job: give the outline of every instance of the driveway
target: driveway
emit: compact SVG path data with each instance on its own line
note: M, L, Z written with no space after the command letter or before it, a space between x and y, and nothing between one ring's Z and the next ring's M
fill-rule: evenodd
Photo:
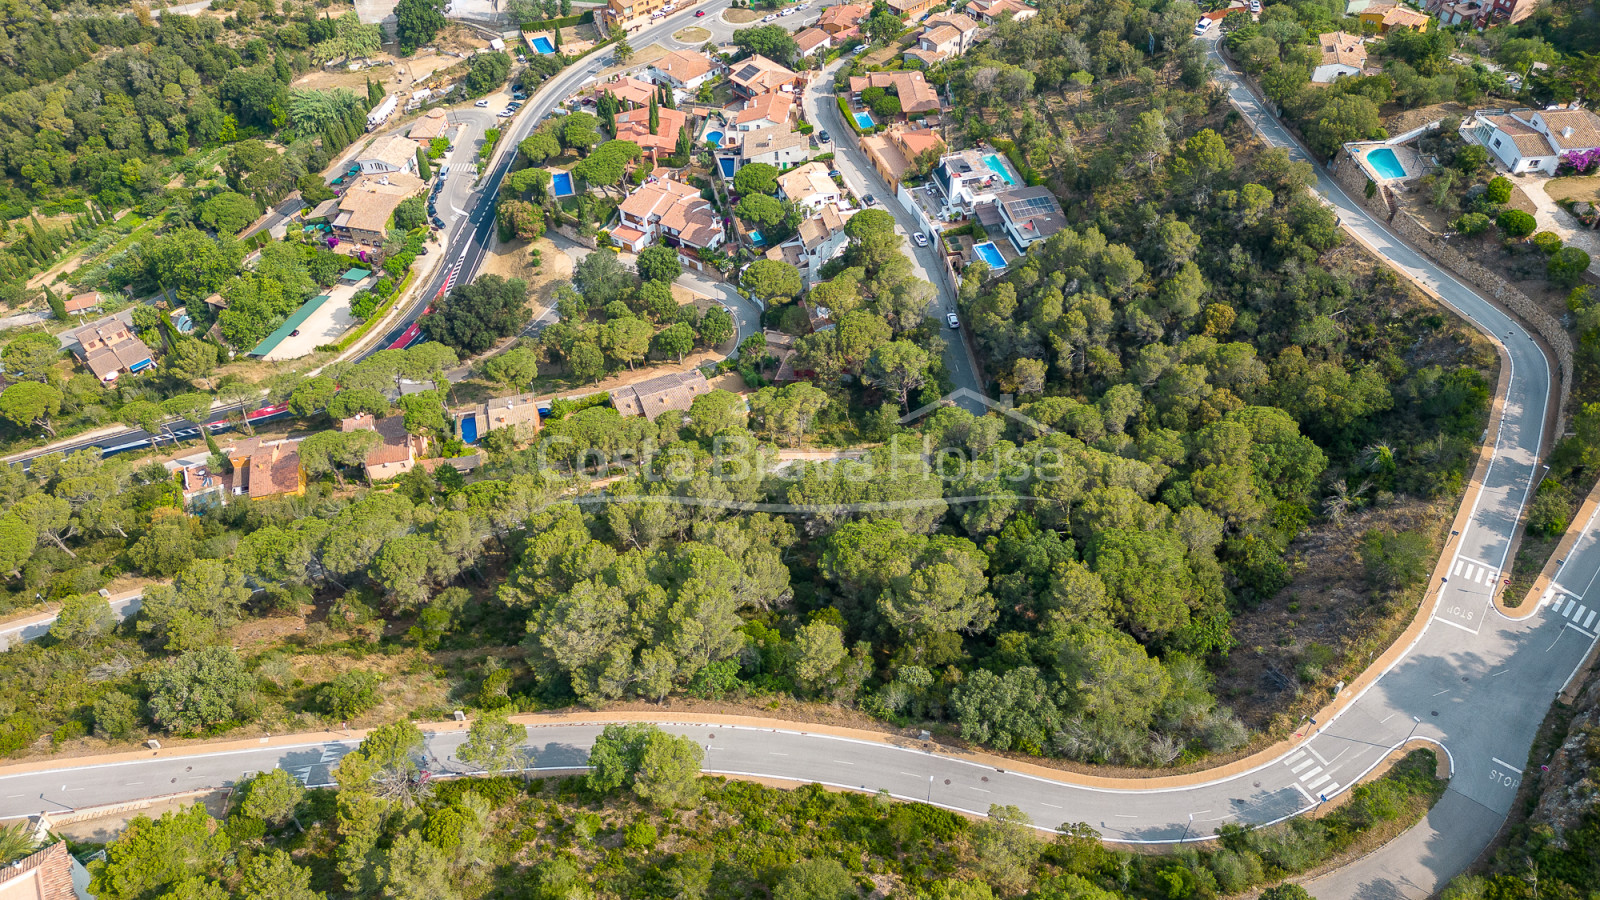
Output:
M1545 193L1546 178L1523 178L1515 182L1536 208L1534 216L1539 231L1550 231L1560 236L1564 244L1577 247L1588 253L1591 259L1589 271L1600 276L1600 235L1583 227L1576 219Z
M878 199L880 207L895 217L898 233L907 238L902 250L910 255L915 275L931 283L937 291L927 310L928 316L938 322L946 339L943 359L954 388L972 392L956 401L976 415L982 415L987 408L976 399L982 392L984 383L968 345L959 333L942 327L947 312L956 310L956 299L940 269L945 265L938 257L937 245L919 248L910 243L909 235L920 230L916 216L904 208L870 163L862 149L854 142L853 133L841 117L832 87L834 75L846 60L840 59L824 68L820 76L812 80L801 100L805 116L819 131L827 130L834 140L825 148L834 152L834 167L841 172L845 184L859 198L871 193Z

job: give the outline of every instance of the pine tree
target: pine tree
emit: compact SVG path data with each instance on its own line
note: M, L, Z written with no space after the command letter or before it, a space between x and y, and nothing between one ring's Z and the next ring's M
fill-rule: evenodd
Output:
M653 93L650 98L648 113L648 120L649 130L652 135L658 134L660 122L659 113L659 108L656 97Z

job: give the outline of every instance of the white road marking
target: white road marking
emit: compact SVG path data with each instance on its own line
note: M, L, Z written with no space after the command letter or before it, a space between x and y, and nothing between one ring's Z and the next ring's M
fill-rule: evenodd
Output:
M1293 783L1292 786L1303 795L1309 803L1315 804L1317 801L1297 783Z
M1314 748L1307 746L1306 748L1307 752L1316 757L1318 761L1325 765L1327 765L1329 761L1318 753Z
M1305 759L1298 764L1291 767L1292 772L1297 773L1308 766L1313 764L1314 760L1310 759Z
M1600 611L1591 611L1586 619L1581 626L1586 629L1591 627L1597 615Z
M1063 807L1053 804L1047 803L1043 803L1041 800L1041 805L1052 808L1058 809L1062 809Z
M1574 601L1570 601L1563 610L1562 613L1563 618L1570 618L1572 611L1579 605Z
M1299 776L1301 781L1307 781L1323 771L1323 767L1319 766L1304 773Z
M968 786L972 789L981 792L987 793L991 793L990 790L977 787L973 786Z
M1395 717L1396 713L1392 713L1380 721L1380 725L1385 723L1389 720Z
M1523 774L1523 770L1500 759L1492 756L1491 760L1496 763L1519 774Z
M1332 779L1328 774L1324 774L1314 780L1306 782L1306 787L1313 790L1323 783Z
M850 762L837 760L833 760L834 764L850 765L854 765L854 763Z
M1477 635L1478 631L1465 626L1448 618L1436 616L1433 621L1463 630L1470 634Z

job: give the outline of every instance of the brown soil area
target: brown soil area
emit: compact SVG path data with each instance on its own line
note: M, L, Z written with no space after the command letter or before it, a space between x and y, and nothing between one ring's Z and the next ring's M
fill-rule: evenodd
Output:
M518 240L497 244L485 260L485 273L500 275L507 278L520 278L529 284L532 291L532 303L535 309L542 309L549 301L557 285L570 281L573 270L572 259L547 238L542 237L532 242ZM536 268L533 264L532 250L539 250L541 265Z
M665 56L672 51L660 44L652 44L642 48L636 48L635 52L625 63L609 66L596 75L597 80L603 81L614 75L651 63Z
M454 53L468 53L486 46L487 42L466 29L452 27L441 33L432 45L438 52L410 57L398 57L385 51L369 58L375 61L388 61L395 63L352 72L343 67L329 69L319 68L299 76L291 84L292 88L309 89L344 88L364 96L368 79L380 81L389 92L409 91L409 87L424 80L435 71L448 68L463 61Z
M1544 183L1544 191L1554 201L1568 200L1593 202L1600 201L1600 175L1591 175L1550 179Z
M673 34L673 39L685 43L702 44L711 38L711 32L704 28L696 26L689 26Z
M1385 118L1385 129L1392 135L1402 134L1413 129L1450 116L1467 116L1471 111L1466 107L1454 101L1401 111Z
M745 24L759 21L770 13L749 9L730 9L724 12L724 20L732 24Z

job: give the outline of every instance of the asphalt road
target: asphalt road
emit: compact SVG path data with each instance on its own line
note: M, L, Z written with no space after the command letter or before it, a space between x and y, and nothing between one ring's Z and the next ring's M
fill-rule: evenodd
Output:
M1113 842L1154 843L1197 840L1229 822L1259 824L1282 820L1347 790L1395 748L1415 737L1441 746L1454 774L1445 797L1424 821L1387 847L1308 885L1318 900L1417 898L1430 895L1479 855L1505 818L1527 765L1532 740L1551 699L1571 677L1594 642L1600 599L1587 600L1600 569L1600 539L1589 531L1562 568L1555 587L1533 616L1507 620L1490 601L1534 477L1552 383L1548 362L1530 337L1509 317L1396 238L1319 171L1318 191L1337 207L1345 225L1393 265L1425 284L1505 347L1511 376L1491 468L1465 528L1448 546L1450 577L1439 585L1426 629L1404 655L1332 721L1307 725L1312 736L1287 754L1242 774L1174 790L1113 790L1085 788L950 759L916 748L783 731L690 725L670 727L710 747L705 769L714 773L770 776L870 790L981 814L992 803L1016 804L1046 828L1062 822L1088 822ZM0 814L9 816L112 802L228 783L247 773L281 766L318 785L351 743L338 741L77 767L65 759L56 770L0 776ZM530 740L539 769L580 765L598 725L554 725L533 729ZM1308 158L1232 75L1219 73L1233 101L1267 140ZM429 737L430 764L440 772L457 769L453 755L462 735L451 732Z
M802 101L807 119L820 131L828 131L833 140L828 146L835 154L833 165L841 174L846 184L858 198L871 194L879 201L879 207L894 216L900 233L907 238L903 250L911 256L914 274L934 285L936 293L928 308L928 316L937 322L946 340L943 359L954 389L968 392L952 400L978 416L987 411L978 397L982 394L983 382L969 348L960 331L944 328L946 313L957 311L956 298L940 270L943 266L936 244L919 248L912 243L909 236L922 230L914 214L904 208L854 140L849 127L842 119L833 87L834 76L848 59L842 57L822 70L807 88Z
M58 613L50 612L12 621L0 627L0 651L7 650L21 642L33 641L47 634L58 617ZM109 598L108 603L117 621L121 622L137 614L142 602L142 591L135 591Z

